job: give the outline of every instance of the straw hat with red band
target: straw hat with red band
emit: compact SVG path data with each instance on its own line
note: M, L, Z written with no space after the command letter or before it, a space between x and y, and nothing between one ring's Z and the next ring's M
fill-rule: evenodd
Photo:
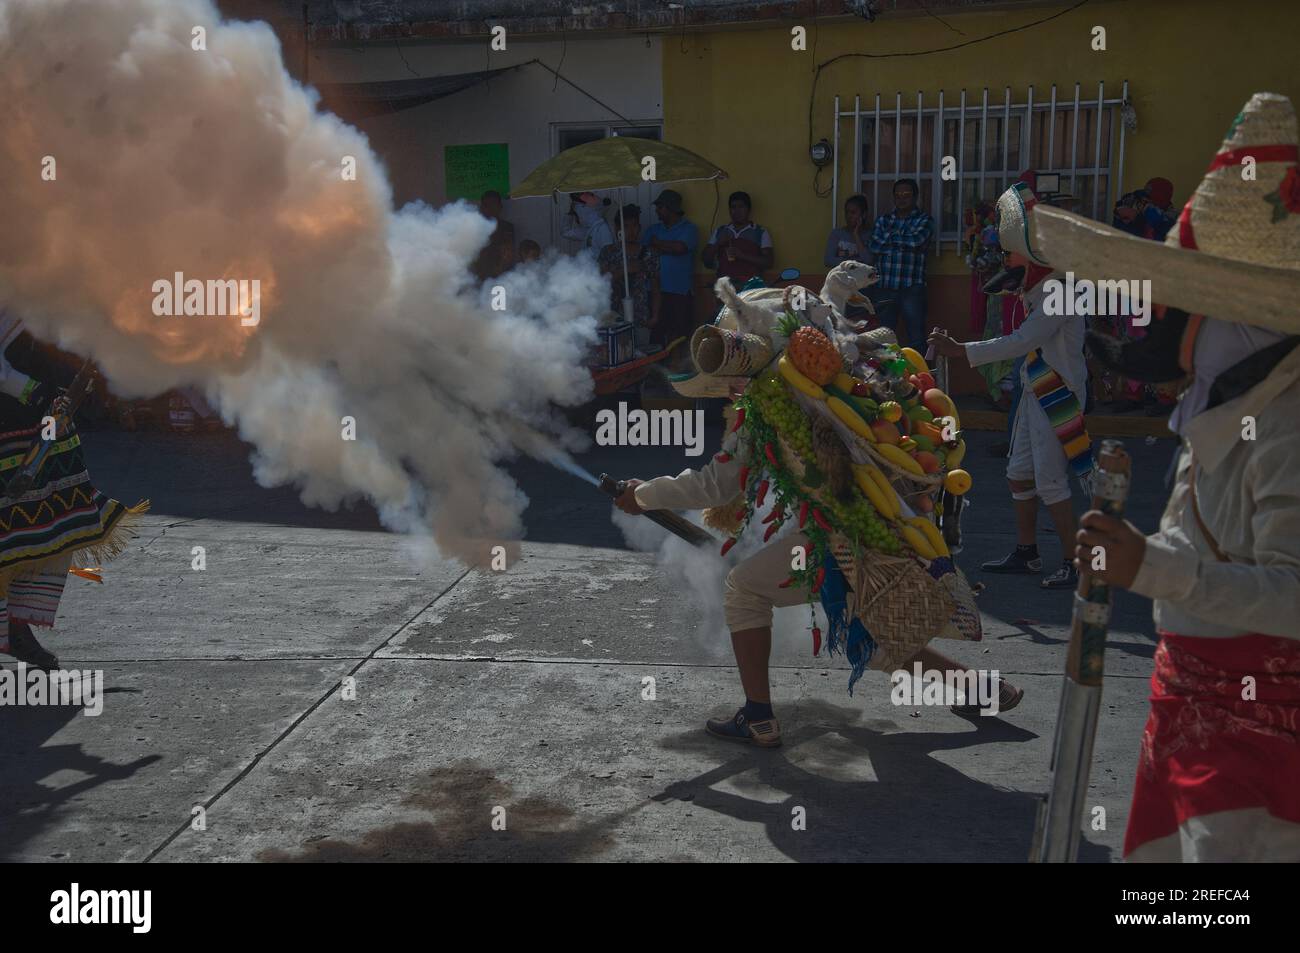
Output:
M1049 207L1035 209L1032 224L1036 249L1057 268L1072 271L1080 278L1121 280L1149 279L1154 302L1198 314L1293 334L1300 333L1300 179L1296 116L1289 98L1273 93L1256 93L1235 120L1206 174L1163 244L1141 239L1077 215Z

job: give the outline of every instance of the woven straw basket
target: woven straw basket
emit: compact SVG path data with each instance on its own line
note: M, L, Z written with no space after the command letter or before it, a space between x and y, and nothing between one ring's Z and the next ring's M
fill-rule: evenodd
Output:
M899 666L936 637L978 641L981 637L979 616L966 580L953 570L935 579L921 560L904 545L904 554L897 556L875 551L864 552L859 560L847 538L835 532L830 539L831 550L854 594L853 613L862 620L878 646L870 664L875 670ZM778 450L795 480L803 482L805 466L792 446L778 435ZM819 501L824 493L819 490L812 493Z

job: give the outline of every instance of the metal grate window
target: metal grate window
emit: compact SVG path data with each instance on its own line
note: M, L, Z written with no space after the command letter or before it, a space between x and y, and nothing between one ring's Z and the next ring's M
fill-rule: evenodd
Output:
M1072 98L1062 98L1054 84L1046 95L1030 86L1018 103L1007 86L1000 100L985 87L978 96L962 89L957 97L916 93L915 102L897 92L891 101L877 92L866 106L861 96L854 96L852 109L841 109L841 97L835 96L835 153L841 150L841 122L852 122L854 178L843 184L835 163L832 187L834 225L839 225L841 199L857 191L868 199L872 218L892 208L892 183L896 178L913 177L920 183L919 205L935 217L938 250L946 241L961 249L963 213L981 200L994 201L1026 168L1061 174L1062 188L1077 200L1071 208L1087 216L1109 219L1113 202L1122 194L1125 129L1120 111L1128 101L1128 84L1125 80L1119 98L1106 99L1104 84L1098 82L1095 97L1083 98L1081 83L1075 83ZM944 180L940 173L946 155L956 160L956 180Z

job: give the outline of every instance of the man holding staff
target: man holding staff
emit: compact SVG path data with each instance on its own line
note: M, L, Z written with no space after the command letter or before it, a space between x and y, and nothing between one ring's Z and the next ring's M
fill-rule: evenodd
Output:
M1152 598L1159 641L1151 684L1151 712L1145 729L1124 848L1129 861L1300 861L1300 497L1300 307L1300 181L1295 114L1289 99L1258 92L1235 119L1206 176L1163 244L1143 240L1058 209L1040 208L1033 219L1037 242L1048 260L1085 278L1150 278L1157 318L1145 339L1122 342L1089 333L1088 344L1098 358L1125 377L1154 383L1188 379L1170 426L1182 439L1176 482L1157 533L1146 537L1130 523L1092 511L1082 517L1075 565L1088 572L1102 554L1101 580Z

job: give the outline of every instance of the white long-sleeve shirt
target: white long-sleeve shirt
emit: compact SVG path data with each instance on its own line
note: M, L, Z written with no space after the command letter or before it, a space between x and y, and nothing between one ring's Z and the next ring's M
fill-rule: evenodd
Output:
M1184 426L1185 438L1177 470L1177 481L1155 535L1148 536L1144 560L1130 589L1153 599L1156 628L1184 636L1228 637L1252 633L1300 639L1300 431L1300 351L1297 347L1269 375L1240 397L1197 415ZM1203 521L1231 562L1219 562L1197 527L1191 504L1191 459L1196 461L1196 498ZM1255 440L1243 439L1246 416L1255 419ZM1135 479L1157 478L1137 473Z
M1045 362L1056 371L1082 405L1086 394L1087 370L1083 348L1086 325L1086 317L1079 315L1049 316L1043 309L1046 281L1054 279L1063 280L1062 272L1054 272L1025 294L1026 318L1019 328L1008 335L984 341L965 343L966 355L971 365L976 366L1024 357L1033 349L1040 349ZM1027 370L1022 365L1021 384L1028 384Z
M662 476L639 484L634 491L636 502L644 509L690 510L722 505L733 499L740 492L739 479L740 471L747 462L736 433L729 433L722 443L722 451L732 455L726 463L719 463L716 457L699 470L685 470L676 476Z

